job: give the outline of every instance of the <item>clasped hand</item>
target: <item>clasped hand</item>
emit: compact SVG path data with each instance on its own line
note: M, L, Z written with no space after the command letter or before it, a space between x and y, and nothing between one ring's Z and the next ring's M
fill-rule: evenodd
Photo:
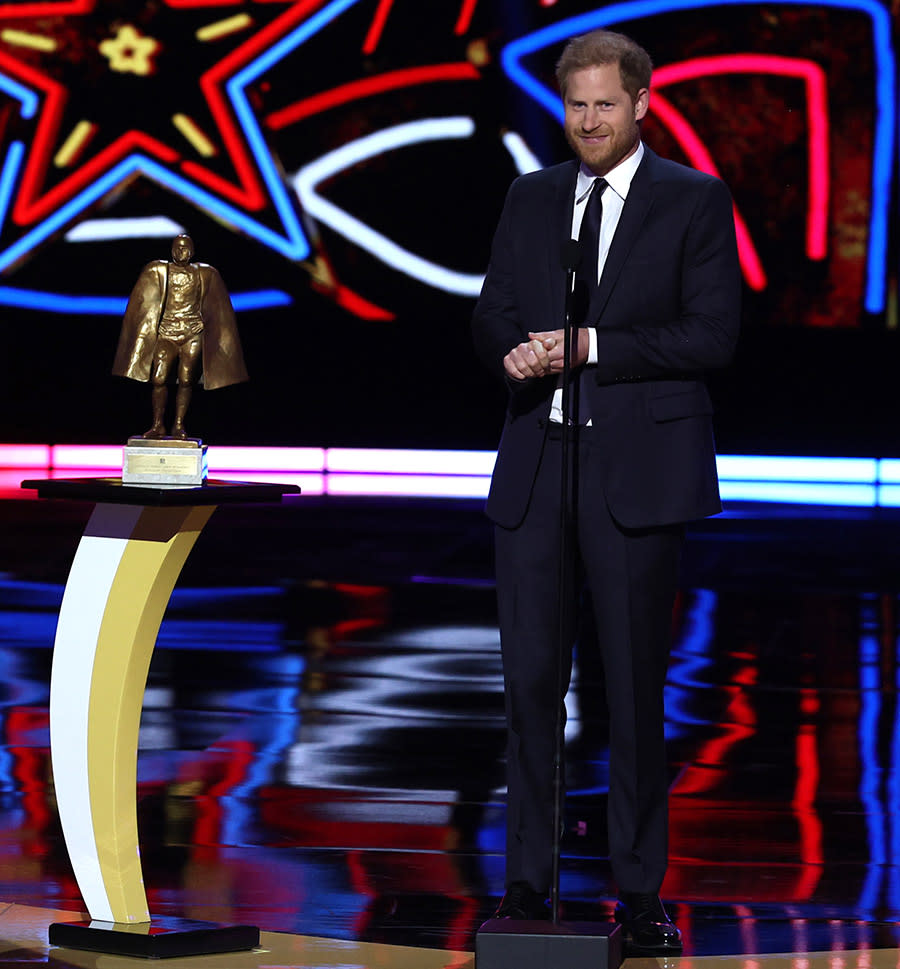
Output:
M506 372L512 379L522 381L528 379L562 373L564 368L564 331L560 329L551 331L530 332L528 341L519 344L508 353L503 361ZM589 340L587 328L575 329L570 364L573 368L583 364L588 360Z

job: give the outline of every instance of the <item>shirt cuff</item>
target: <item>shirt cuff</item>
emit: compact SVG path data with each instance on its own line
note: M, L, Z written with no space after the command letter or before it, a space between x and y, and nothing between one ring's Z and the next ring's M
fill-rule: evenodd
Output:
M593 327L588 327L589 337L589 346L588 357L586 362L588 365L593 364L597 364L598 360L597 337L596 329Z

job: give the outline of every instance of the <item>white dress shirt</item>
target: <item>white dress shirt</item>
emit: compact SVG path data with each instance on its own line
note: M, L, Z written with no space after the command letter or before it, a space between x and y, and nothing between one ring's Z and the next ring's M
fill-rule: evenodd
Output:
M639 141L636 150L604 176L608 185L602 197L603 211L599 237L598 282L601 277L610 246L620 218L631 183L644 154L644 145ZM582 163L577 174L571 233L571 238L577 239L589 195L597 176ZM551 420L558 423L562 422L562 388L561 380L554 393L550 416ZM595 327L588 326L589 351L586 367L597 363L597 340Z

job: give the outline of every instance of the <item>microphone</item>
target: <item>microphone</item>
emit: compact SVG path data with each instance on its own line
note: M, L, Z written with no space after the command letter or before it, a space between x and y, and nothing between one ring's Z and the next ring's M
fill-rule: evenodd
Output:
M580 241L575 239L568 239L562 245L560 251L560 260L562 267L567 274L566 283L566 297L565 312L566 326L571 327L585 319L587 314L589 295L587 287L582 280L578 279L575 275L580 265L582 245Z
M564 271L574 273L577 269L580 263L581 243L576 239L568 239L562 245L560 251L560 257L561 265Z
M569 415L570 402L568 392L572 337L572 329L586 316L586 288L578 285L579 281L575 278L575 274L580 265L582 245L578 239L567 239L560 247L560 265L566 273L564 316L564 349L563 394L562 406L564 415Z

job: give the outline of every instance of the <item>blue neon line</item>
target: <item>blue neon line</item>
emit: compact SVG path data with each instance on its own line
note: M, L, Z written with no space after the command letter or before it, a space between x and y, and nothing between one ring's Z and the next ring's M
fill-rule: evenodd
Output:
M23 794L18 789L15 778L15 759L8 747L5 744L0 754L0 790L4 793L18 793L18 799L22 800ZM0 715L0 728L4 737L8 737L6 715ZM9 683L10 677L10 670L3 669L4 681Z
M891 856L892 860L900 857L900 824L896 808L900 794L900 703L897 699L897 686L900 682L900 672L895 675L894 704L894 722L892 731L890 768L887 773L886 792L886 804L889 808L888 816ZM887 874L888 892L888 900L895 911L900 903L900 876L895 865L891 865Z
M885 303L888 221L895 106L893 86L895 73L889 13L873 0L780 0L785 3L815 6L828 6L861 11L872 18L877 75L872 187L865 309L873 313L883 311ZM501 61L508 77L561 122L564 112L558 95L532 77L519 63L522 58L549 45L594 28L675 10L714 6L746 5L752 0L632 0L567 19L509 43L501 53Z
M6 269L29 251L32 247L46 239L82 210L101 198L129 175L139 173L156 180L176 193L206 208L223 220L230 223L291 259L304 259L310 250L303 240L287 240L201 189L140 154L134 154L125 159L27 234L0 255L0 271Z
M189 200L209 209L223 219L291 259L304 259L309 253L309 247L302 234L292 234L286 239L218 199L200 188L169 171L154 161L135 155L135 168L158 180Z
M694 601L687 614L683 635L672 651L672 658L665 688L666 737L670 739L685 734L687 726L707 726L710 718L699 713L690 713L691 699L710 684L701 679L700 673L712 665L712 649L715 638L715 626L714 617L718 602L718 595L713 589L694 589Z
M869 847L869 856L866 863L867 873L858 905L863 916L875 910L881 879L881 867L886 861L885 817L879 791L879 767L877 753L878 722L881 706L879 686L878 645L877 635L871 631L875 623L873 605L864 599L861 605L861 620L862 630L859 643L860 679L860 709L857 727L860 762L859 798L864 807Z
M268 705L273 714L266 718L267 729L262 743L254 743L255 754L247 768L245 779L234 785L229 792L219 799L223 808L222 839L225 845L243 844L247 836L246 825L252 821L257 809L255 796L262 786L273 781L284 758L298 734L302 721L301 706L298 700L299 686L306 663L298 657L293 657L292 669L278 670L284 678L292 680L295 685L265 691L269 698Z
M250 292L232 295L232 303L236 312L241 312L253 310L289 306L293 304L293 299L289 294L278 290L263 290L254 292Z
M333 0L335 1L298 26L277 43L268 49L234 76L233 80L242 79L241 86L257 77L280 60L285 55L300 45L342 13L360 1L358 0Z
M98 315L122 317L127 304L127 297L117 297L69 295L10 287L0 287L0 305L12 306L33 310L70 315ZM277 290L262 290L232 294L231 299L236 313L291 305L293 300L287 293Z
M0 225L5 224L10 203L25 151L24 142L16 141L10 145L0 178Z
M12 306L64 314L81 314L115 315L120 316L124 313L128 298L79 296L6 287L0 287L0 305Z
M112 169L104 176L93 183L81 194L72 198L66 205L56 211L54 215L40 223L16 243L0 254L0 271L4 270L24 255L33 247L43 241L84 208L96 201L113 188L119 181L136 169L129 157Z
M36 112L39 104L39 97L35 92L18 83L7 75L0 72L0 88L22 104L21 116L26 119L32 118Z
M243 126L246 137L256 160L264 181L268 187L272 199L285 227L288 238L293 244L298 254L293 258L304 259L310 254L311 249L276 171L258 128L255 124L252 111L243 93L237 90L229 83L227 88L237 115Z
M245 87L272 66L350 7L360 0L337 0L300 25L236 74L226 84L226 89L281 218L290 237L298 248L306 250L296 258L302 259L309 255L310 249L292 207L245 94Z

